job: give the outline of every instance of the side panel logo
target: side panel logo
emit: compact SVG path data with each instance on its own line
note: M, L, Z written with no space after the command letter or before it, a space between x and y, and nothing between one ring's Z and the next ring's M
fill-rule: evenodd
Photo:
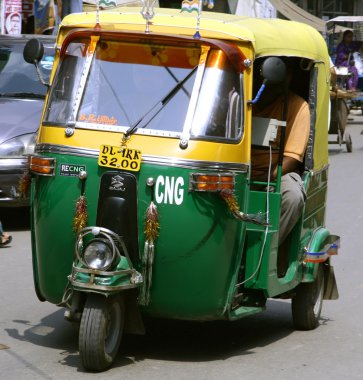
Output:
M77 176L79 175L81 171L86 171L86 166L84 165L66 164L60 164L60 173L58 173L62 176L73 176L71 177Z

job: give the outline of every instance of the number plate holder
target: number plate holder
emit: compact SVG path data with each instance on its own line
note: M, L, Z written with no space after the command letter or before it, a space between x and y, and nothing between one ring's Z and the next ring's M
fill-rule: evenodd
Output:
M130 149L126 147L113 146L109 145L101 145L98 160L98 165L101 166L116 169L132 171L136 172L140 171L141 163L141 158L142 156L141 151L134 149Z

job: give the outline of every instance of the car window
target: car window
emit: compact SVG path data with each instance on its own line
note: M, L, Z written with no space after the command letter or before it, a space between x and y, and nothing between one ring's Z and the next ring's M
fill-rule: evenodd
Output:
M33 94L43 96L45 96L47 89L39 80L33 65L30 65L24 61L23 55L23 51L26 40L22 43L15 43L0 40L0 95L15 96L21 94ZM40 69L46 82L48 82L53 64L54 54L54 46L51 42L44 44L44 54L39 66Z

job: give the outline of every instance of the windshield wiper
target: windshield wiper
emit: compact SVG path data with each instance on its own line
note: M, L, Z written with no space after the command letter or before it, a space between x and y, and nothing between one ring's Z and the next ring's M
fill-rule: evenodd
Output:
M41 99L45 99L45 95L41 94L34 93L30 92L20 92L12 93L8 92L10 93L0 93L0 97L17 98L28 98Z
M141 128L145 128L160 112L167 104L178 92L183 86L191 77L195 72L198 67L199 66L195 66L191 71L182 81L178 82L176 86L171 89L167 95L160 100L149 110L137 121L131 126L128 129L125 133L125 137L128 137L137 131L140 127L140 125L151 112L150 116Z

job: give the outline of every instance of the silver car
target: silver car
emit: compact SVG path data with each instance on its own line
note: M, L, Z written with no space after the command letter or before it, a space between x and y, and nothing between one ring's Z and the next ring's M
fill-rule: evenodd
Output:
M44 43L44 54L39 66L44 78L48 83L53 64L55 47L55 38L51 36L42 36L26 35L14 36L0 35L0 154L0 207L17 207L29 205L29 199L20 196L18 189L19 181L26 167L26 156L33 152L45 97L47 89L39 80L34 66L25 62L23 56L24 46L29 39L36 37Z

